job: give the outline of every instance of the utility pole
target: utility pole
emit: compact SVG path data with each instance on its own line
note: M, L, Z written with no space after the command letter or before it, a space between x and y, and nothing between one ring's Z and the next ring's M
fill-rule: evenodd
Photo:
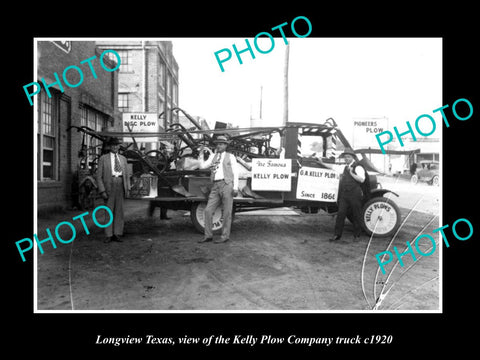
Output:
M284 91L283 102L284 106L283 113L283 119L282 123L285 127L288 121L288 79L289 57L289 50L290 44L287 44L285 49L284 66ZM281 147L285 149L285 136L282 136L281 141Z
M146 81L147 83L146 64L146 56L145 51L146 53L145 41L141 40L142 52L142 71L143 75L142 84L143 84L142 89L143 96L142 107L142 111L146 113L147 105L146 107L147 100L147 96L146 92L147 90L147 86Z
M262 104L263 90L263 86L260 86L260 102L259 117L261 121L262 118Z
M288 81L289 59L289 52L290 44L287 44L285 49L284 70L284 101L283 122L283 126L284 124L285 126L288 121Z

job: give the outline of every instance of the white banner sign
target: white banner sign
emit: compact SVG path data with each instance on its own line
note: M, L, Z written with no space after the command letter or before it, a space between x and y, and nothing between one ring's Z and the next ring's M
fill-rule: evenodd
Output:
M291 191L291 159L252 159L252 191Z
M123 132L158 132L159 130L158 121L158 117L157 113L123 113L122 116L123 128ZM157 137L135 137L136 142L157 142ZM124 142L133 142L132 137L124 136Z
M334 170L308 167L301 167L298 172L297 192L296 195L297 199L328 202L337 202L337 197L339 184L340 174Z
M388 119L385 117L373 117L369 118L353 118L353 145L355 148L372 147L372 140L375 144L375 135L380 133L388 129Z

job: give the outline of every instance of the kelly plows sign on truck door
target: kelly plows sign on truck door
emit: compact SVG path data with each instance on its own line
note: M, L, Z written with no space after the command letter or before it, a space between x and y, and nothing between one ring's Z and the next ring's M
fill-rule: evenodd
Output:
M122 116L123 128L123 132L129 132L129 127L132 132L159 132L158 121L158 117L157 113L123 113ZM135 137L136 142L156 142L158 138L152 137ZM124 137L124 142L131 142L133 138L129 137Z
M252 190L257 191L291 191L291 159L254 159L252 162Z
M297 199L330 202L336 202L337 198L340 174L334 170L308 167L301 167L298 172L298 176L297 191L296 195Z

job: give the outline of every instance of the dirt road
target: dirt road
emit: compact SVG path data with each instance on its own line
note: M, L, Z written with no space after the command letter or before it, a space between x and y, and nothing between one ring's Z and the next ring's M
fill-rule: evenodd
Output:
M359 242L353 242L352 226L347 222L343 239L337 243L328 242L333 230L334 217L326 214L237 216L232 227L231 240L224 244L196 243L203 236L197 233L184 211L169 211L170 220L159 220L158 209L152 218L146 217L148 202L129 200L127 204L124 242L103 244L103 231L91 225L92 232L89 236L77 230L77 239L69 244L46 250L43 255L38 255L38 310L258 310L371 310L381 293L383 301L378 305L378 310L437 310L439 306L439 250L414 262L410 256L403 256L404 266L396 265L386 284L387 276L379 273L375 254L384 250L391 240L374 238L369 245L369 237L363 236ZM389 249L395 244L400 251L421 233L429 233L439 226L438 218L427 212L414 211L408 217ZM39 231L76 215L79 211L56 215L48 219L39 219ZM404 219L409 213L409 208L401 208ZM436 200L427 195L430 202L434 204ZM421 243L424 250L430 245ZM393 260L388 270L395 264ZM393 284L387 295L383 296Z

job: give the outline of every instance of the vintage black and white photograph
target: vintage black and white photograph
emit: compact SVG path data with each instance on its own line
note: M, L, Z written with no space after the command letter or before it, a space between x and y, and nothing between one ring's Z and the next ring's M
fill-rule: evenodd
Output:
M445 122L442 93L442 39L437 37L345 37L325 38L309 37L309 20L300 16L293 27L285 27L285 35L259 28L259 37L209 38L34 38L35 78L23 87L26 106L32 106L35 119L34 138L36 237L16 243L21 259L34 262L34 308L37 313L68 312L272 312L276 313L319 312L442 312L442 253L445 241L442 232L442 133ZM467 118L472 103L460 97L456 104L448 104L459 120ZM458 237L468 237L468 222L455 223Z

